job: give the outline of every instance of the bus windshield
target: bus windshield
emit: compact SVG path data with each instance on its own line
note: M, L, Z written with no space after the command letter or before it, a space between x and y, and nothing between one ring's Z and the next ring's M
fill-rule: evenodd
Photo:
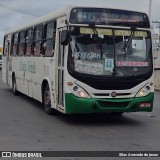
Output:
M126 49L125 46L130 38L131 30L104 29L96 28L97 34L94 33L93 29L89 28L75 27L71 27L71 37L69 50L68 63L68 69L70 73L80 73L80 74L96 76L101 77L133 77L143 75L152 72L152 67L151 44L151 38L150 32L146 31L141 31L139 30L135 31L130 43Z

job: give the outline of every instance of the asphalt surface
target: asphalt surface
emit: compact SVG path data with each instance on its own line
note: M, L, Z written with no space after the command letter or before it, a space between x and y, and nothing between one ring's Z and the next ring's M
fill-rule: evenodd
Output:
M154 110L150 113L145 112L141 113L126 113L122 116L113 116L105 114L89 115L65 115L61 114L49 116L43 110L42 104L24 95L14 96L12 93L11 89L4 84L1 79L1 71L0 73L0 151L12 151L10 150L19 151L160 151L160 92L156 91L155 94ZM69 160L69 158L63 158L61 159ZM96 157L91 159L97 159Z

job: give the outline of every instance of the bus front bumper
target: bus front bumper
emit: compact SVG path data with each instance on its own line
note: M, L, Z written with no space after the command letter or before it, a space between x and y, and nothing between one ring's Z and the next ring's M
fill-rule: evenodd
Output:
M153 108L153 105L154 93L150 93L148 96L136 98L127 98L115 99L117 98L109 99L91 98L81 98L77 97L72 94L65 93L65 110L66 114L91 113L102 113L121 112L137 112L142 111L151 112Z

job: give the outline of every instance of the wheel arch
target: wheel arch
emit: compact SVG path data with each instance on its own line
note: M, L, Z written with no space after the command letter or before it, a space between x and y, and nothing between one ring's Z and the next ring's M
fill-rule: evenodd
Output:
M15 77L15 72L13 70L12 75L12 82L13 84L13 80Z
M12 87L12 91L14 95L19 95L19 91L17 89L16 80L16 76L14 70L12 73L12 82L11 83Z

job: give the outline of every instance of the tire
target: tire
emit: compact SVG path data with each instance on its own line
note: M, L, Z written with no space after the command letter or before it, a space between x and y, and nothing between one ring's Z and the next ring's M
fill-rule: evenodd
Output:
M51 115L55 114L56 110L52 108L51 107L51 99L49 85L47 84L44 89L43 92L43 102L44 110L47 114Z
M12 82L12 91L14 95L18 95L19 91L18 93L16 82L16 78L14 77L13 77Z

